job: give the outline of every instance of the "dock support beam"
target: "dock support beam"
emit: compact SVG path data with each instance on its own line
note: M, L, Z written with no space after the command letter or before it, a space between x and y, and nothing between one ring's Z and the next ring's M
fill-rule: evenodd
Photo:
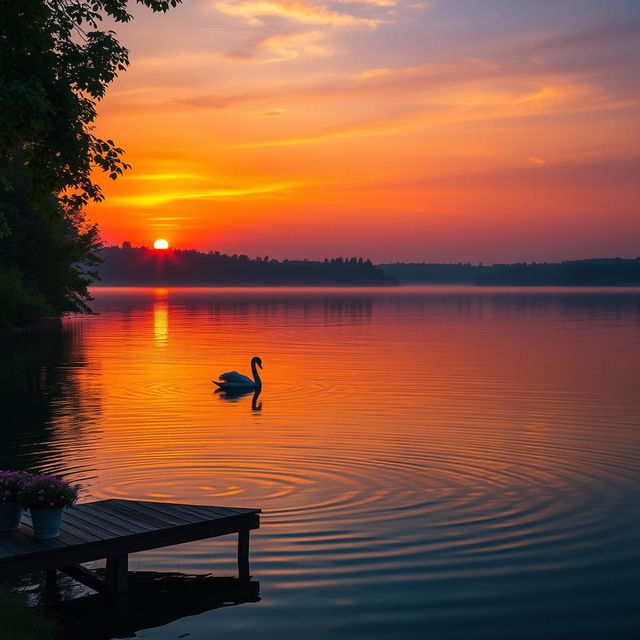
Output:
M250 580L249 555L249 551L250 531L246 529L238 531L238 570L239 578L243 580Z
M107 591L114 593L121 593L127 590L128 586L128 554L106 558L106 571L105 580Z
M66 566L60 567L60 571L77 581L100 593L105 592L107 589L106 582L98 577L98 575L92 571L87 569L81 565L68 565Z

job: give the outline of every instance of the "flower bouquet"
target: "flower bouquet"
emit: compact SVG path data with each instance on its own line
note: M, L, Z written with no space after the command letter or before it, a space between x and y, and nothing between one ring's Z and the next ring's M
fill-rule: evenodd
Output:
M0 531L13 531L19 529L22 513L22 506L20 502L20 495L25 481L30 477L29 473L22 471L0 471Z
M44 539L58 538L62 517L63 509L72 505L77 501L79 488L70 484L61 478L51 475L42 474L31 476L24 482L20 496L21 504L30 510L34 532L37 538Z

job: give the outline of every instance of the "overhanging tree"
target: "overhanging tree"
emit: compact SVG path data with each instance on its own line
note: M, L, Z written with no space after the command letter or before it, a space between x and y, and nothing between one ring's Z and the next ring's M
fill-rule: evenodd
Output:
M2 0L0 8L0 303L4 302L0 315L0 324L18 323L43 315L58 315L73 311L88 311L89 292L87 288L94 278L100 241L97 227L85 220L84 209L89 202L103 200L102 190L92 177L96 166L114 180L127 169L122 150L112 140L99 138L94 131L97 103L104 97L108 84L129 65L128 52L118 41L114 31L100 27L106 18L119 22L129 22L128 0ZM180 4L181 0L136 0L152 10L164 12Z

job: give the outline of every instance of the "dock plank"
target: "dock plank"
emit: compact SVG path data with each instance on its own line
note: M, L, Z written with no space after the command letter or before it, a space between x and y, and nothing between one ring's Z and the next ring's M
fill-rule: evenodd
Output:
M233 517L237 515L242 515L241 510L225 509L214 507L202 507L190 505L175 505L175 511L182 513L189 514L192 518L199 519L203 517L211 517L211 514L215 514L221 517Z
M165 526L169 524L180 526L194 524L194 519L184 517L176 512L172 505L165 507L154 508L151 503L136 502L129 504L118 504L117 508L124 508L129 510L138 517L149 519L151 521L159 522L161 526Z
M111 504L106 503L112 501L106 501L103 503L94 503L91 505L93 509L101 513L105 518L116 519L126 524L126 528L133 528L137 529L141 532L151 532L157 530L157 523L151 524L149 522L133 516L130 511L126 511Z
M67 510L65 514L65 526L61 530L61 535L58 540L67 544L75 544L89 542L104 539L95 528L89 527L78 526L75 519L80 510L74 507L73 511ZM33 539L35 539L31 531L32 527L32 523L30 515L26 512L23 516L22 522L27 526L27 529L22 529L21 533Z
M110 509L105 509L99 504L89 504L82 505L83 509L73 513L74 517L90 525L94 523L104 530L112 535L130 535L144 532L146 528L139 524L130 521L120 517L115 518L113 513Z
M189 525L193 522L187 522L181 519L177 519L169 514L158 514L142 508L136 504L125 504L117 502L103 507L116 515L131 523L136 523L147 528L150 531L155 531L169 527Z
M83 511L77 511L65 514L64 518L68 525L84 533L88 536L102 540L110 539L115 535L123 535L124 530L119 527L111 527L98 518L92 518L93 514L90 515Z

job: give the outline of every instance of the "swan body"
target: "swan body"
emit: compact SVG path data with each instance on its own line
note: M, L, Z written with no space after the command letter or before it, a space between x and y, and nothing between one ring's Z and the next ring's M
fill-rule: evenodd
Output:
M219 381L213 380L212 382L217 385L220 389L227 390L242 390L261 389L262 383L256 367L262 368L262 360L258 357L253 357L251 361L251 367L253 379L234 371L224 373L219 376Z

